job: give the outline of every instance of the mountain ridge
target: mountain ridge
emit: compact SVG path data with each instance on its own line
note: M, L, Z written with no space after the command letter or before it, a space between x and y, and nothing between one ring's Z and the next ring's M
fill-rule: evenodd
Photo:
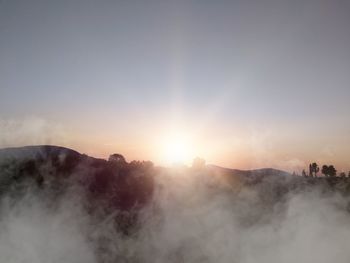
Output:
M95 160L104 161L108 162L108 160L87 155L76 150L66 147L54 145L27 145L25 146L10 147L0 148L0 160L4 158L29 158L33 157L37 158L40 157L45 158L54 155L64 155L75 156L79 158L89 158ZM277 169L271 167L251 169L239 169L219 166L214 164L209 164L205 166L211 170L217 170L226 173L231 173L237 175L244 175L248 176L255 175L260 175L260 176L277 174L286 176L292 174L283 170ZM166 168L167 167L159 166L158 167Z

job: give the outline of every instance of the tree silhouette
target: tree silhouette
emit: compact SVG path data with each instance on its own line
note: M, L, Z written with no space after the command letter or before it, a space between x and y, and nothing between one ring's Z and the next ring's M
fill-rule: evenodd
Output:
M335 177L336 175L337 171L333 165L328 165L330 166L325 165L324 164L322 168L322 172L325 176L330 177Z
M346 177L346 173L345 172L341 172L339 175L339 177L344 178Z
M309 164L309 174L311 177L315 176L313 177L317 177L317 173L319 172L319 165L318 167L317 163L313 162L315 163Z
M337 172L337 171L333 165L330 165L328 168L328 175L331 177L335 177Z
M127 163L123 155L119 154L115 154L117 153L110 155L108 161L111 162L121 164L125 164Z
M325 175L327 177L329 174L329 167L327 165L323 165L322 168L321 173Z
M307 175L304 169L302 171L302 175L303 177L307 177Z
M309 165L309 176L312 177L313 175L313 171L311 163Z

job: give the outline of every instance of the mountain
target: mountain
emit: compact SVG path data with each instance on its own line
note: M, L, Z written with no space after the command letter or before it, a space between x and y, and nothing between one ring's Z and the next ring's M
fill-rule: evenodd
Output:
M5 193L11 190L15 187L24 183L48 189L55 189L55 192L64 192L73 186L80 188L90 201L94 201L99 200L112 209L130 210L132 208L143 205L151 198L153 190L153 182L154 166L149 162L139 162L135 161L128 163L122 160L115 159L107 160L90 157L86 155L70 149L57 146L42 145L40 146L31 146L0 149L0 194Z
M0 149L0 162L3 162L7 160L28 161L50 161L54 163L58 162L56 166L67 166L67 163L70 163L72 167L76 166L81 162L94 166L99 165L109 167L107 160L91 157L68 148L58 146L44 145L40 145L38 146L30 146L7 148ZM207 165L206 167L210 172L223 174L233 176L255 177L274 176L290 176L291 174L284 171L271 168L267 168L251 170L242 170L226 168L213 165Z
M6 158L24 159L37 158L51 158L54 156L74 156L78 158L81 154L71 149L63 147L46 145L41 145L39 146L28 146L20 147L6 148L0 149L0 160Z
M95 200L102 200L110 206L125 210L129 210L136 206L141 206L151 199L154 187L154 175L171 173L171 169L158 167L154 167L151 162L142 162L138 161L126 162L123 156L119 154L110 155L109 161L88 156L71 149L57 146L42 145L40 146L30 146L0 149L0 190L5 192L13 185L17 185L21 182L31 180L41 187L59 188L63 190L71 185L78 185L84 188L84 192ZM207 181L219 188L227 186L238 191L241 187L258 184L267 180L278 186L284 185L293 178L289 173L271 168L251 170L241 170L225 168L213 165L207 165L199 171ZM191 173L195 172L194 168L185 168L184 173Z
M45 200L49 200L49 204L55 205L58 199L73 190L75 195L82 199L86 210L95 215L105 214L105 218L115 214L117 227L123 232L127 233L132 226L137 226L138 213L157 197L154 192L162 191L164 184L170 189L180 189L189 183L194 187L204 187L210 196L220 196L224 193L232 196L232 200L237 202L246 195L251 196L251 201L259 204L259 209L255 209L247 223L265 213L264 211L273 211L276 204L286 202L290 193L306 190L308 191L316 185L321 189L329 193L336 191L345 195L350 195L350 182L345 178L308 178L292 175L284 171L270 168L251 170L242 170L225 168L213 165L194 167L182 167L178 169L156 167L149 161L135 161L127 162L121 154L112 154L108 160L91 157L68 148L46 145L0 149L0 197L7 195L16 196L25 195L27 191L42 193Z
M243 170L226 168L214 165L208 165L207 168L214 172L218 172L229 175L234 176L254 177L275 176L290 176L293 175L289 173L284 171L272 168L266 168L250 170Z

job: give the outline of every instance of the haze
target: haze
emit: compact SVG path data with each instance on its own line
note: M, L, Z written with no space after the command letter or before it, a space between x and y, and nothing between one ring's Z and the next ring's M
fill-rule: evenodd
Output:
M350 138L350 87L350 2L337 0L259 1L81 1L1 0L0 5L0 147L49 143L70 147L91 155L105 157L114 152L120 152L129 159L148 159L162 165L161 142L173 134L183 134L190 139L193 156L202 156L210 163L244 169L263 167L275 167L290 171L299 170L312 161L334 164L340 170L349 170Z

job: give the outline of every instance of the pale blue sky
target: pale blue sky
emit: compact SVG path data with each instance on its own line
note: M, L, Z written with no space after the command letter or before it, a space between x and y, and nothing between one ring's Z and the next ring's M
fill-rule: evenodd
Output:
M144 144L148 136L166 122L180 122L186 126L199 126L211 131L203 133L204 141L218 140L213 137L228 138L221 143L231 148L237 145L231 139L232 134L239 138L241 150L248 135L255 138L260 132L270 134L266 139L273 143L267 148L282 153L255 165L274 165L278 158L288 161L296 159L306 163L311 158L322 161L328 158L346 168L350 168L345 161L350 152L346 147L350 142L350 47L350 1L320 0L184 1L164 1L62 0L58 1L30 0L1 0L0 5L0 119L22 120L35 116L60 125L77 133L84 131L88 139L79 142L83 150L100 147L90 139L97 137L133 139ZM225 157L221 163L229 166L241 164ZM217 152L218 156L226 155L235 150L227 149ZM329 157L319 154L329 148L334 149ZM246 158L261 158L253 153L246 153ZM131 157L142 158L141 154L130 153ZM219 163L221 158L211 158ZM242 161L244 167L250 166Z

